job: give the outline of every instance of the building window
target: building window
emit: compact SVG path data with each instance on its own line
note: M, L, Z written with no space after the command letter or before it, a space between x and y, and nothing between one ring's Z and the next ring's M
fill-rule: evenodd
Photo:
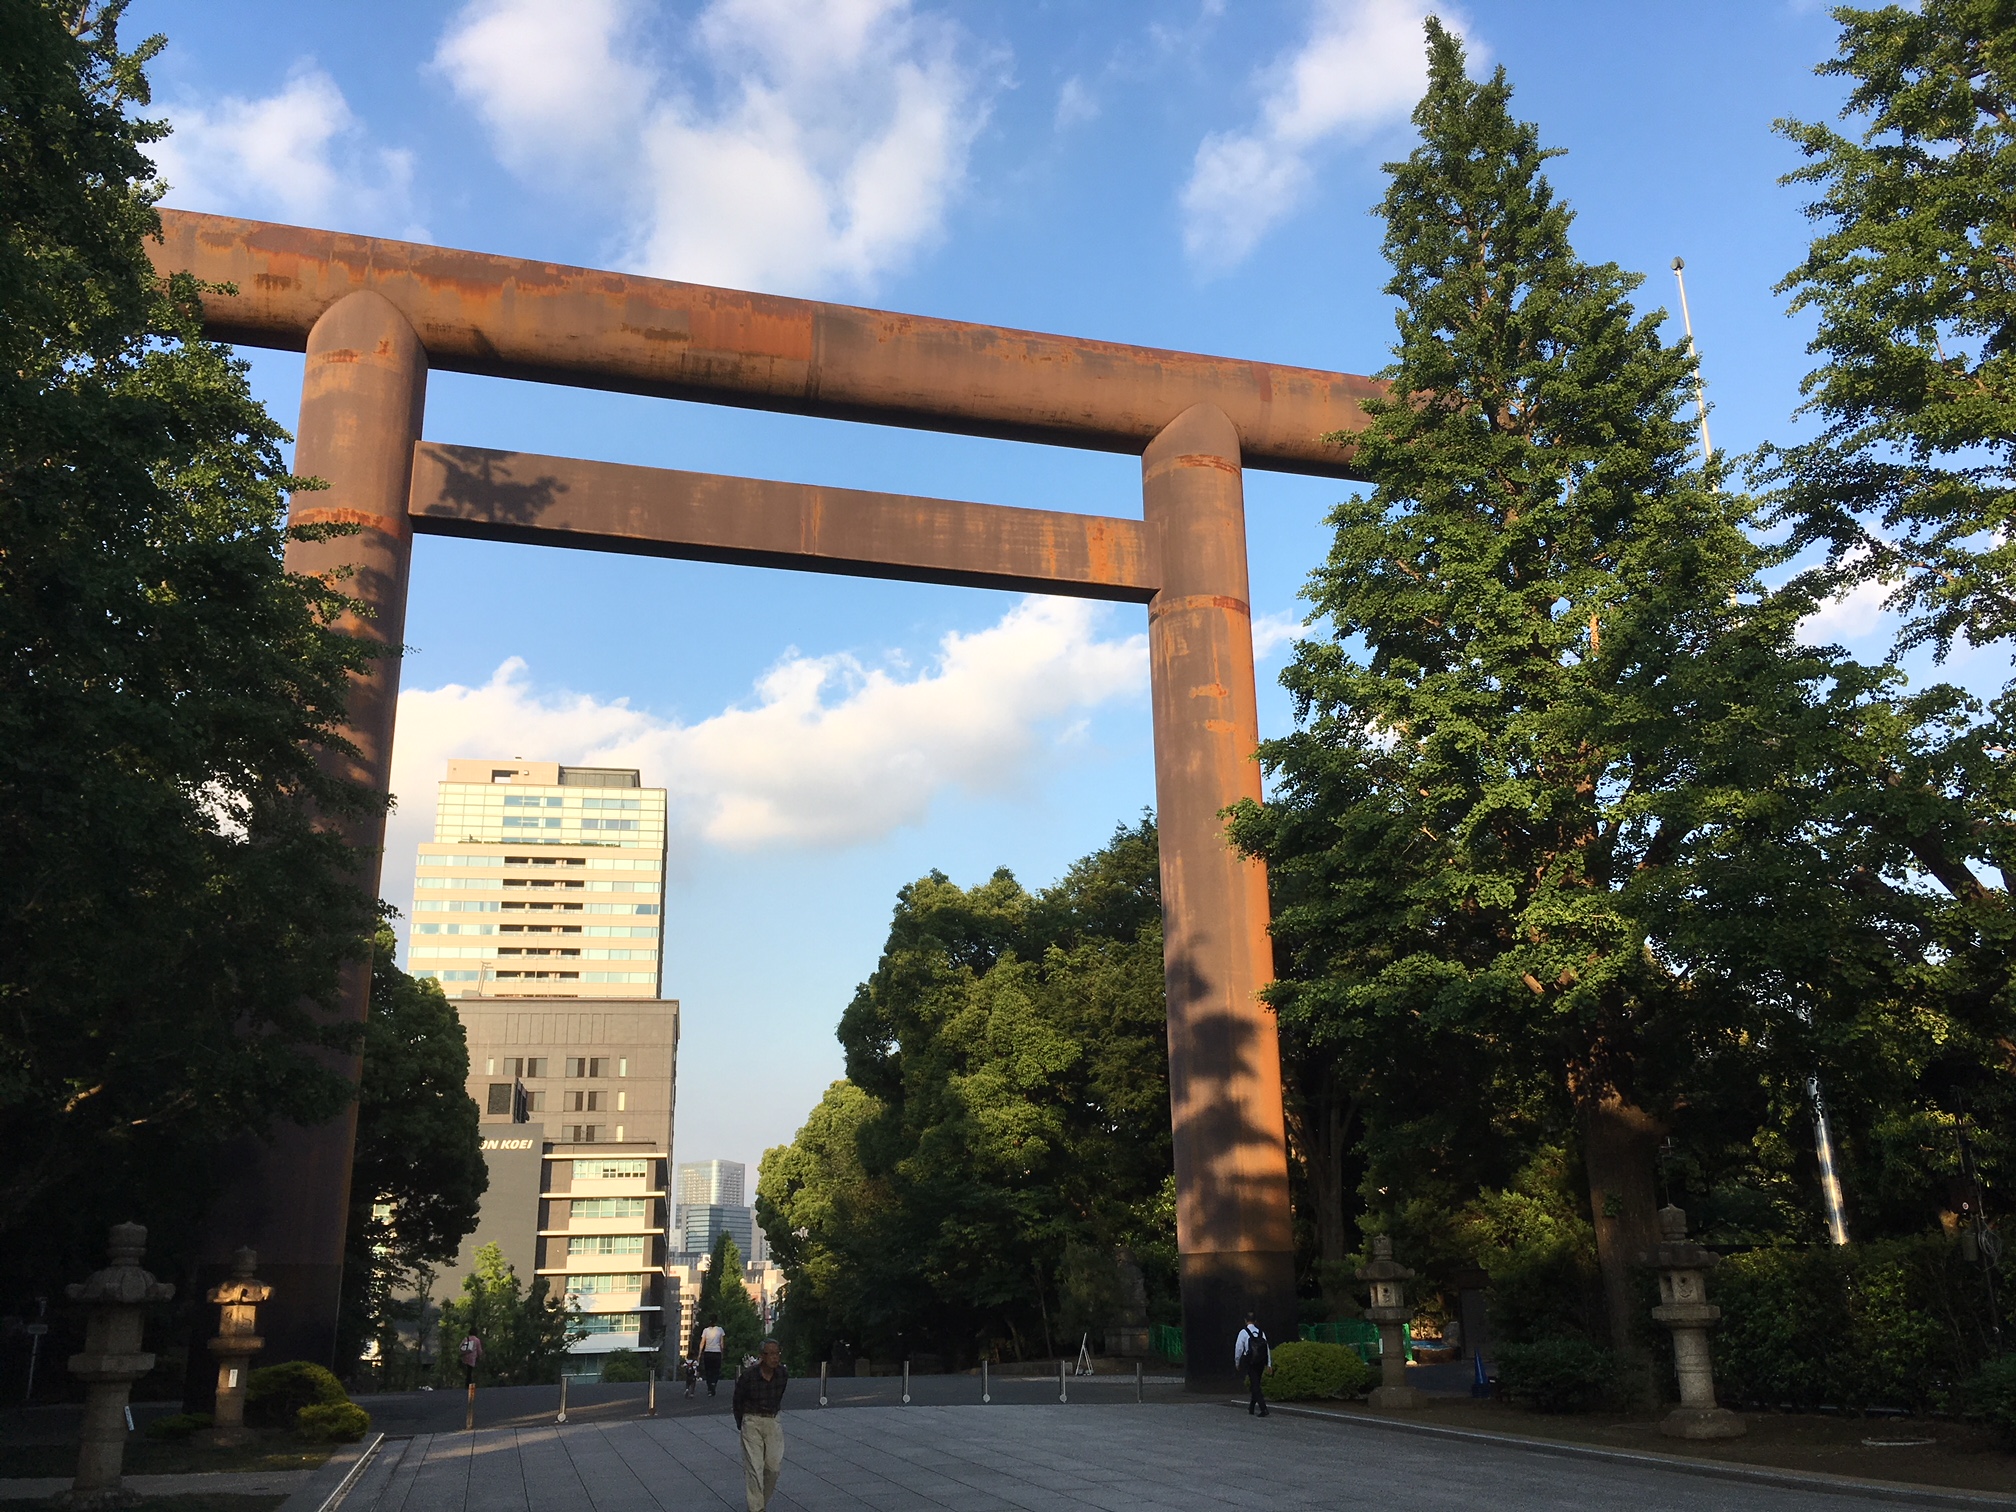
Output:
M645 1240L643 1235L573 1235L568 1238L568 1255L587 1254L602 1255L631 1254L642 1255Z
M571 1200L570 1217L574 1219L594 1219L643 1218L646 1214L646 1199L641 1197L600 1197Z
M619 1091L616 1095L616 1111L627 1111L627 1092Z
M566 1137L573 1142L595 1142L599 1139L600 1125L568 1125Z
M572 1320L570 1325L584 1334L632 1334L640 1332L641 1315L634 1313L585 1313Z
M487 1092L486 1115L493 1116L508 1116L513 1112L512 1105L513 1083L490 1083Z
M573 1179L578 1180L640 1179L649 1177L648 1163L641 1159L578 1159L573 1162Z
M565 1093L565 1110L577 1112L584 1111L607 1111L607 1094L599 1091L586 1091L573 1090Z
M571 1078L602 1079L608 1076L608 1057L568 1057L566 1063L566 1075Z
M636 1293L642 1290L643 1278L636 1274L594 1274L568 1277L566 1289L570 1295L593 1296L599 1295Z
M545 1101L546 1093L542 1091L530 1091L525 1094L525 1106L528 1113L545 1111L547 1105Z

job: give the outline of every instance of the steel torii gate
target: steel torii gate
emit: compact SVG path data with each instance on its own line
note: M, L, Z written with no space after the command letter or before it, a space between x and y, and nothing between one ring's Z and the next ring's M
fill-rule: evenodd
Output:
M411 541L415 532L1145 603L1148 609L1179 1248L1191 1384L1214 1385L1231 1375L1231 1338L1250 1307L1277 1338L1295 1337L1293 1256L1277 1033L1256 993L1272 978L1265 871L1227 848L1220 811L1260 791L1241 467L1354 478L1350 450L1320 438L1366 424L1360 401L1382 392L1369 378L1010 330L179 211L164 211L155 265L236 289L203 297L206 333L226 342L307 352L295 469L329 486L293 499L293 523L347 522L356 533L288 548L293 571L351 570L347 589L374 611L345 628L394 649L403 639ZM421 439L429 368L1141 455L1143 518L1117 519L482 450ZM261 1316L271 1360L331 1358L354 1139L354 1113L325 1127L289 1129L250 1166L218 1211L203 1260L221 1270L236 1246L253 1244L276 1293ZM388 788L399 663L391 656L353 686L346 731L358 754L327 758L346 776L382 793ZM375 889L384 825L377 820L349 834L374 859L366 882ZM346 984L346 1012L364 1018L369 973L359 968Z

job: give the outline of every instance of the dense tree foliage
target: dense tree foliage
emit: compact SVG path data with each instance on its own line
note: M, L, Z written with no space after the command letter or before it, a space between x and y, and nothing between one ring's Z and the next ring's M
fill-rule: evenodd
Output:
M1655 1242L1656 1152L1668 1137L1796 1104L1829 1039L1884 1029L1896 957L1871 904L1845 885L1871 751L1897 740L1888 675L1796 641L1810 596L1765 592L1751 504L1720 487L1717 466L1691 453L1692 359L1627 299L1638 277L1576 257L1535 128L1512 117L1505 74L1472 82L1457 39L1430 21L1430 89L1415 114L1422 145L1392 172L1384 209L1400 340L1358 455L1377 491L1337 508L1335 546L1307 593L1332 633L1303 642L1286 676L1301 728L1264 748L1276 797L1238 815L1237 836L1272 866L1285 980L1274 991L1298 1088L1300 1145L1355 1120L1366 1179L1387 1211L1430 1194L1452 1211L1480 1187L1504 1187L1552 1144L1578 1149L1613 1342L1628 1345L1638 1310L1634 1257ZM1899 858L1860 857L1874 866L1879 905Z
M437 1333L443 1370L452 1370L462 1339L473 1332L482 1342L484 1351L476 1375L478 1385L519 1385L557 1381L561 1364L570 1344L583 1337L563 1299L551 1296L545 1276L535 1276L528 1287L521 1282L499 1246L491 1242L476 1249L474 1272L463 1280L461 1297L443 1307Z
M1844 116L1859 119L1864 130L1851 138L1823 124L1779 122L1809 161L1787 180L1820 192L1807 211L1822 227L1803 263L1780 286L1819 321L1811 349L1826 359L1806 380L1807 408L1825 427L1815 441L1765 457L1785 515L1797 522L1800 542L1825 542L1836 574L1893 588L1892 605L1909 616L1905 641L1949 649L1958 637L1984 646L2016 635L2016 252L2016 7L2008 0L1925 0L1922 5L1838 9L1840 52L1818 72L1852 81Z
M337 1359L354 1360L365 1337L378 1339L381 1357L390 1357L399 1325L417 1318L418 1299L437 1266L453 1261L464 1237L473 1230L489 1174L480 1149L478 1109L467 1093L468 1057L464 1027L437 982L414 979L395 965L396 940L390 928L380 928L375 943L345 1257L343 1317Z
M2016 173L2016 5L2006 0L1927 0L1919 6L1838 7L1839 51L1817 71L1850 84L1843 116L1862 127L1853 137L1821 124L1779 123L1808 160L1787 182L1818 191L1807 212L1820 226L1807 257L1780 287L1817 320L1805 408L1823 427L1811 442L1761 453L1758 470L1796 547L1824 546L1825 560L1808 574L1817 593L1880 584L1902 619L1898 653L1925 646L1941 659L1958 643L2006 648L2016 641ZM1948 1204L1973 1204L2016 1155L2016 1007L2011 991L2016 792L2008 753L2016 749L2016 687L1987 702L1931 687L1902 705L1906 730L1870 767L1891 801L1868 819L1863 845L1882 864L1901 852L1916 885L1892 906L1912 914L1918 936L1913 987L1928 1016L1928 1032L1860 1111L1862 1199L1892 1228L1923 1205L1913 1201L1927 1176L1953 1185Z
M284 572L284 435L249 394L244 365L201 336L195 285L157 280L144 253L158 188L143 148L167 129L136 116L149 100L143 66L161 41L122 51L115 32L123 5L82 0L0 0L0 858L0 1253L15 1274L89 1269L109 1219L142 1218L153 1227L158 1265L203 1211L220 1143L283 1117L313 1121L334 1114L351 1092L316 1049L344 1036L324 1027L342 964L367 950L376 918L345 846L314 819L357 810L368 799L319 773L311 751L333 743L360 646L328 628L341 601L331 586Z
M967 1360L993 1349L1021 1359L1049 1353L1112 1320L1116 1246L1131 1245L1167 1294L1174 1229L1166 1196L1170 1167L1158 864L1153 824L1144 820L1074 866L1056 886L1031 895L1005 871L968 890L935 873L903 888L880 964L841 1019L849 1079L832 1087L791 1145L766 1154L759 1185L758 1216L791 1283L784 1318L800 1360L843 1341L886 1358L902 1349Z

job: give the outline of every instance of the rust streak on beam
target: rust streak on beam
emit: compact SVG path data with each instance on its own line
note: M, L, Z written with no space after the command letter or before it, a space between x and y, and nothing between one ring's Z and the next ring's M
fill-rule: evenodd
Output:
M1143 527L1139 521L668 470L420 442L415 448L410 512L415 533L443 535L1144 603L1155 593Z
M375 290L400 310L420 336L433 368L803 414L1137 454L1175 417L1197 403L1211 403L1233 421L1247 466L1344 478L1356 476L1350 450L1320 437L1364 428L1362 401L1384 392L1371 378L900 314L210 215L163 210L163 242L149 244L157 267L236 287L235 295L205 295L206 329L220 341L299 350L320 312L357 289Z

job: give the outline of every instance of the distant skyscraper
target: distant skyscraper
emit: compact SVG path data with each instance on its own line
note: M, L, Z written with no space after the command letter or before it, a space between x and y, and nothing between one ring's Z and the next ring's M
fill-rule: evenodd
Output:
M642 786L636 770L563 766L556 763L451 759L439 792L435 840L420 846L408 963L414 975L440 981L450 997L652 999L660 997L667 792Z
M681 1249L684 1253L697 1256L711 1253L717 1240L724 1233L733 1237L745 1264L751 1263L754 1244L753 1210L742 1206L685 1204L680 1207Z
M683 1163L677 1166L676 1201L682 1205L715 1206L744 1206L745 1202L746 1167L743 1163L716 1160L712 1161Z

